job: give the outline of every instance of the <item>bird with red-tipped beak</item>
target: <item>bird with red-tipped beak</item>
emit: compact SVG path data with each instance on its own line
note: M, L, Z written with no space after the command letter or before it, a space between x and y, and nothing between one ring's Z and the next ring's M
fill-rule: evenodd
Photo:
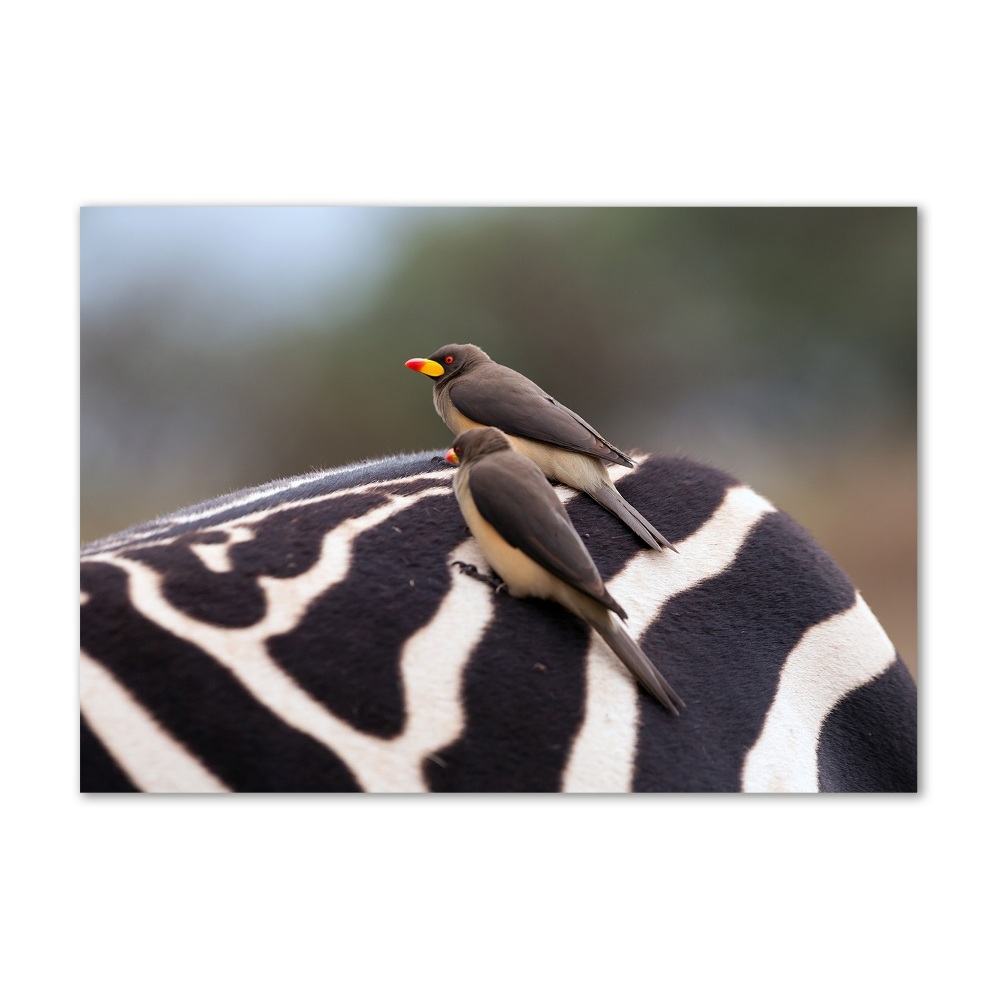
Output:
M452 484L462 515L489 564L515 598L534 597L555 601L593 627L641 684L657 700L676 715L684 703L621 624L627 614L608 591L599 572L554 489L536 464L512 449L509 436L493 427L471 429L457 436L445 459L458 466Z
M649 521L621 496L607 472L606 461L631 468L635 464L584 420L523 375L495 362L475 344L444 346L428 358L413 358L405 366L433 379L434 406L453 434L482 426L495 427L509 435L513 449L534 461L547 477L588 494L631 529L647 545L655 549L675 548Z

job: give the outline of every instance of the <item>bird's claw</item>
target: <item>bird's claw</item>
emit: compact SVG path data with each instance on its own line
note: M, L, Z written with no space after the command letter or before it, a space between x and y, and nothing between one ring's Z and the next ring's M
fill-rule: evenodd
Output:
M495 574L488 575L480 573L475 565L470 564L460 561L454 561L450 564L459 568L460 572L490 585L495 588L495 593L499 594L503 590L507 590L507 585Z

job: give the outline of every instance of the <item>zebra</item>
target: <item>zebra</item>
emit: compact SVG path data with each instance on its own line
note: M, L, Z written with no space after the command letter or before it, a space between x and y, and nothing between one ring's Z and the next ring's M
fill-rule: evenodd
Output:
M641 691L608 649L578 619L551 602L515 599L469 572L489 569L461 517L443 453L428 451L376 459L243 489L110 536L81 548L80 634L81 792L431 792L700 792L917 791L916 684L870 608L833 559L795 520L729 473L687 458L632 454L635 467L610 470L620 491L674 539L678 552L649 550L589 498L563 486L557 490L613 594L629 613L629 630L687 702L678 718Z

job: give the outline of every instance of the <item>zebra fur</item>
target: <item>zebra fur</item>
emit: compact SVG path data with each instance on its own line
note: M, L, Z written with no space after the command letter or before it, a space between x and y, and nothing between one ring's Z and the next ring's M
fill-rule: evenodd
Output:
M916 791L916 688L908 672L862 597L825 551L792 519L727 474L686 459L635 456L636 468L611 471L620 491L676 542L679 553L650 551L588 497L558 489L611 591L629 613L629 629L689 706L677 719L640 691L606 647L571 615L547 601L516 600L461 572L459 562L487 569L450 490L453 470L434 452L363 463L243 490L87 545L81 552L81 789L85 791Z

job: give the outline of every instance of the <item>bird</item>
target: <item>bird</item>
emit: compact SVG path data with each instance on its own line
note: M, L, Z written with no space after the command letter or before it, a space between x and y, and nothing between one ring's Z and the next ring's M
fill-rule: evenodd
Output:
M495 426L509 435L514 449L536 462L546 476L587 494L627 525L647 546L660 551L665 546L676 552L676 548L641 514L623 498L611 480L605 461L632 468L634 463L575 412L567 408L525 376L492 360L483 350L473 344L451 344L441 348L428 358L414 358L405 362L406 367L430 377L434 381L433 396L436 411L454 435L476 427Z
M444 458L457 468L452 481L457 502L468 527L490 565L514 598L534 597L555 601L594 628L640 683L663 706L678 716L685 704L622 625L627 614L609 592L595 564L559 498L538 465L513 449L510 437L495 427L470 429L458 435Z

